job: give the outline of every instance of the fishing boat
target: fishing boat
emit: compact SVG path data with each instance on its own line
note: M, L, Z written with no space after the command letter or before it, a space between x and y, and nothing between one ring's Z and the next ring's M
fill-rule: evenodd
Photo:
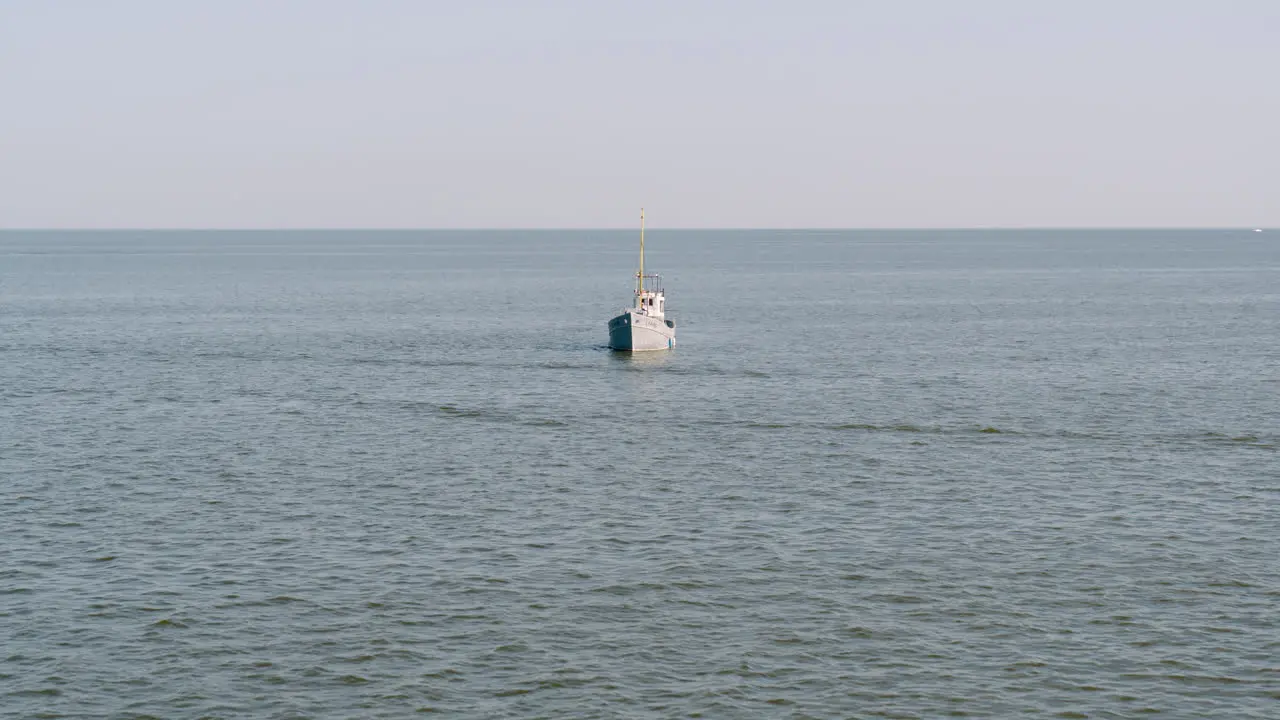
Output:
M660 275L644 273L644 211L642 207L640 218L640 259L633 305L610 320L608 324L610 348L621 351L671 350L675 344L675 322L665 317L665 294Z

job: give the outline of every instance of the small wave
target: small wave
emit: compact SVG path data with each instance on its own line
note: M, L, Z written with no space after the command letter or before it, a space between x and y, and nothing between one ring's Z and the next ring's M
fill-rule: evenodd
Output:
M599 682L604 678L595 676L591 677L578 677L557 679L549 679L537 681L538 689L555 689L581 687Z
M533 419L533 420L524 421L526 425L545 427L568 427L568 423L553 419Z
M1206 441L1227 444L1259 444L1267 442L1254 433L1248 432L1238 434L1213 431L1207 431L1200 434L1198 438Z
M497 423L516 423L528 426L550 428L560 428L570 426L567 422L553 418L528 417L520 413L512 413L466 408L460 408L451 404L435 406L436 412L449 417L473 420L484 420ZM406 403L406 407L425 407L425 403Z
M576 364L559 361L552 361L538 364L534 366L541 369L558 370L594 370L599 369L597 365Z
M1192 675L1186 674L1171 674L1163 677L1166 679L1186 684L1197 685L1217 685L1221 684L1230 685L1246 683L1246 681L1235 677L1225 676Z
M873 599L892 604L925 604L929 602L928 600L919 596L906 594L885 594L873 596Z
M203 359L221 359L244 360L267 360L272 358L267 355L261 355L235 351L206 351L193 353L192 357ZM148 355L157 355L154 353L148 353Z
M10 697L53 697L62 695L61 689L53 688L44 688L32 690L20 690L5 694Z
M880 432L895 432L910 433L937 432L937 430L931 430L912 424L903 423L892 425L878 425L866 423L844 423L842 424L830 425L824 426L828 429L833 430L858 430Z
M593 588L590 592L619 596L628 596L645 589L652 589L642 585L615 584Z
M779 645L786 645L807 644L811 642L811 641L801 637L793 636L788 636L786 637L779 637L771 639L773 643Z
M417 360L409 360L405 364L417 367L477 367L481 365L478 361L458 360L435 361Z
M480 411L474 410L461 409L451 405L442 405L437 408L443 414L460 417L479 417L483 415Z
M514 688L512 689L502 690L495 693L495 697L507 697L523 695L533 692L531 689Z
M1206 584L1208 587L1219 588L1253 588L1255 585L1239 580L1232 579L1232 580L1213 581Z

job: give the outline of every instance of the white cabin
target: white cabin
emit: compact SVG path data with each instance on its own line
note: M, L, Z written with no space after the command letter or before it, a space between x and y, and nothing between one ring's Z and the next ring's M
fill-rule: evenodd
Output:
M659 319L665 319L665 297L664 290L661 286L661 277L657 275L638 275L640 282L635 293L635 304L632 310L637 313L646 315Z

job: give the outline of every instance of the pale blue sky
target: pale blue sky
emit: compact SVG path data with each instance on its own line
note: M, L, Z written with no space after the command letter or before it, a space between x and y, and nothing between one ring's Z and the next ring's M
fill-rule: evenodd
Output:
M641 204L657 227L1280 226L1280 1L1068 0L629 1L155 0L0 0L0 227L632 227Z

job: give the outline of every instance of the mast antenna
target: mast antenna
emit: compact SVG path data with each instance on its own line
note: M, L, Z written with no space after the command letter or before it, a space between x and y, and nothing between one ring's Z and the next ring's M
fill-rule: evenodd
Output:
M643 295L644 263L644 234L645 224L644 209L641 207L640 216L641 223L640 234L640 262L639 266L637 291L638 295Z

